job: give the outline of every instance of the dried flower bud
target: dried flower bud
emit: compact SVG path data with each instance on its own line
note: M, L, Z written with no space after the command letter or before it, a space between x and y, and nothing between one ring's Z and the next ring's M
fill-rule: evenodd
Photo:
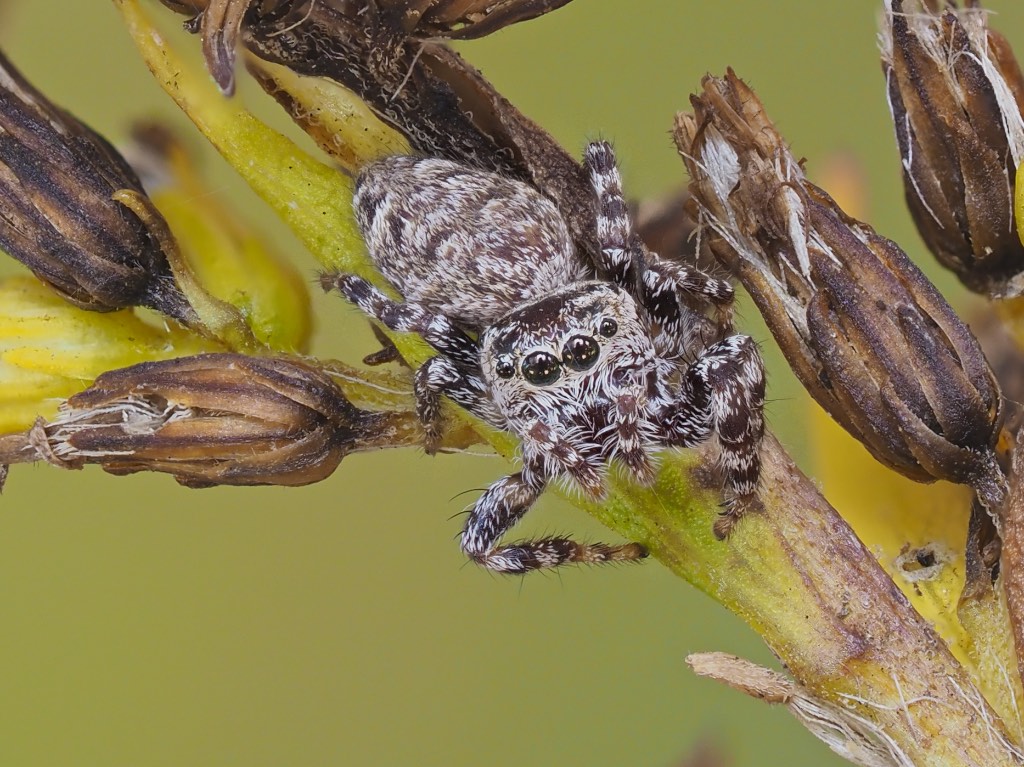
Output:
M111 197L122 189L143 193L137 175L106 141L72 116L47 101L0 54L0 245L68 300L82 308L105 311L138 305L148 306L187 323L193 312L173 281L166 257L139 218Z
M389 35L359 3L297 3L279 13L264 13L259 4L252 6L246 18L243 39L248 51L265 61L281 65L299 75L330 79L357 94L383 121L404 135L415 151L471 164L531 183L554 202L565 217L571 231L584 251L596 252L594 196L587 177L577 160L562 148L554 138L517 109L449 46ZM313 100L278 93L288 85L278 79L261 77L261 84L273 93L302 127L319 140L304 114L322 108ZM320 146L337 157L338 153L322 141ZM429 1L410 5L425 7L433 3Z
M411 420L402 413L372 413L352 406L329 376L305 364L286 358L259 358L233 354L209 354L164 361L144 363L104 374L88 389L70 398L54 421L45 426L45 440L34 442L39 451L49 450L51 460L72 466L97 462L114 475L148 470L170 473L183 485L194 487L216 485L303 485L319 481L330 475L347 453L397 444L402 425Z
M890 105L899 147L907 202L922 238L941 263L953 271L970 290L1003 298L1024 293L1024 250L1014 225L1013 209L1016 168L1024 159L1024 120L1021 115L1024 77L1005 39L986 28L987 13L979 7L936 11L921 0L888 0L882 37L882 54Z
M537 17L567 4L569 0L427 0L379 0L364 7L340 2L332 3L340 10L365 15L375 37L382 43L379 53L407 38L432 39L440 38L473 39L485 36L512 24ZM162 0L163 4L172 10L192 16L185 26L190 31L199 33L208 70L224 94L231 95L235 88L235 71L238 44L246 15L254 4L254 0ZM281 0L269 2L263 1L258 12L279 14L291 9L306 13L304 3Z
M753 92L730 71L725 79L705 78L703 95L690 97L696 114L677 116L675 139L692 177L691 188L703 222L712 232L711 251L742 281L761 311L794 371L813 397L881 462L916 481L944 479L972 486L990 509L1000 504L1006 485L993 451L1002 412L999 387L974 337L926 278L894 243L878 235L868 226L845 215L825 192L808 181Z

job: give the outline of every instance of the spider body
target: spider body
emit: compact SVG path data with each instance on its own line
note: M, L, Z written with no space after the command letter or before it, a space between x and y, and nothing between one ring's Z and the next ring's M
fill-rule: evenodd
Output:
M473 506L460 540L467 555L491 570L516 573L573 562L597 562L636 559L647 554L639 544L612 546L554 537L501 546L501 538L527 512L551 480L564 479L592 498L603 497L607 467L618 462L643 484L653 480L652 453L663 447L691 447L717 435L728 509L715 527L721 538L756 494L759 472L758 445L763 432L764 375L756 345L747 336L733 335L706 344L704 338L715 329L699 310L705 306L726 317L733 295L729 284L647 252L633 234L611 148L602 142L589 145L585 160L596 196L595 231L602 250L592 262L578 254L563 218L549 200L525 184L446 161L426 158L385 158L361 173L354 201L358 222L375 265L406 299L396 303L364 279L351 275L325 275L324 282L394 331L417 332L439 352L415 372L417 406L431 450L439 435L440 395L445 395L492 425L516 433L522 440L522 470L493 484Z

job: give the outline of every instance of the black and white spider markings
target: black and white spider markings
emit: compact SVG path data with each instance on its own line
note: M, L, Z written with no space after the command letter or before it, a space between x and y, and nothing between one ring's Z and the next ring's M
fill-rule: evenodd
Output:
M522 471L497 481L476 501L463 530L460 546L471 559L496 572L517 573L574 562L624 561L647 556L642 545L582 544L560 536L502 545L501 538L526 513L552 479L565 478L589 496L601 498L608 465L618 461L641 483L653 481L652 452L661 447L692 447L717 434L727 502L715 530L722 538L743 509L755 499L760 469L758 450L763 431L764 371L755 343L747 336L733 335L706 345L702 338L709 323L700 310L708 307L727 317L734 293L728 283L646 252L632 231L613 151L607 142L590 143L584 160L597 199L596 235L601 248L594 265L578 253L563 218L552 202L527 184L440 159L397 156L371 163L359 176L354 201L357 220L375 265L406 300L398 304L361 277L346 274L324 275L324 282L392 330L418 333L439 353L415 372L417 409L426 431L428 452L437 446L441 393L493 426L513 432L522 439Z

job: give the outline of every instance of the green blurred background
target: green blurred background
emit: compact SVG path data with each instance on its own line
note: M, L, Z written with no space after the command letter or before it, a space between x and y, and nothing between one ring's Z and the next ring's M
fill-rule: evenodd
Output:
M724 650L772 664L771 653L739 620L653 562L636 567L577 570L520 579L497 578L465 564L454 539L461 523L450 517L509 467L496 457L470 456L431 458L411 451L349 457L331 479L313 488L184 490L166 476L108 477L98 470L64 472L45 466L15 467L0 506L0 765L11 765L495 765L681 765L698 742L711 741L736 766L843 764L787 715L691 675L682 660L691 651ZM706 72L721 74L730 64L753 85L812 176L829 156L848 152L862 165L870 194L870 221L922 262L928 261L905 212L876 46L877 1L723 0L719 2L579 0L554 14L461 48L509 98L576 152L596 136L615 140L631 195L646 196L668 190L684 178L669 136L671 119ZM186 125L137 59L111 3L58 0L0 0L0 42L30 81L115 141L134 115L156 115ZM367 335L340 301L317 295L317 353L354 360L370 348ZM212 152L203 159L216 189L250 214L314 278L315 266ZM769 421L799 450L806 401L778 363L770 385ZM591 539L606 535L590 518L550 496L527 518L521 533L567 531ZM995 25L1024 46L1024 7L1002 0ZM283 126L272 105L251 87L241 97ZM758 339L771 343L748 308L745 324ZM172 33L173 43L194 48L194 40Z

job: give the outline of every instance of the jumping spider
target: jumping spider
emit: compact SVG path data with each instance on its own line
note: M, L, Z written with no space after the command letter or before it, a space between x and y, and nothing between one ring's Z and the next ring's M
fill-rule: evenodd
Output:
M708 306L726 317L734 295L728 283L647 252L633 232L612 150L606 142L589 144L584 159L596 196L596 233L600 248L594 265L578 254L565 222L552 202L527 184L440 159L397 156L374 162L359 175L354 201L357 220L375 265L406 300L398 304L361 277L326 274L323 281L392 330L418 333L439 353L415 372L417 406L431 452L439 436L441 393L495 427L510 431L522 438L522 471L495 482L475 503L460 538L464 553L495 572L519 573L574 562L623 561L646 556L642 545L583 544L559 537L501 545L502 536L526 513L552 479L566 478L590 497L602 497L606 468L616 459L642 484L653 481L652 452L659 447L692 447L717 434L727 495L726 510L714 527L721 538L756 495L760 466L758 450L763 431L764 373L759 353L750 337L735 334L709 344L703 341L710 321L701 312Z

